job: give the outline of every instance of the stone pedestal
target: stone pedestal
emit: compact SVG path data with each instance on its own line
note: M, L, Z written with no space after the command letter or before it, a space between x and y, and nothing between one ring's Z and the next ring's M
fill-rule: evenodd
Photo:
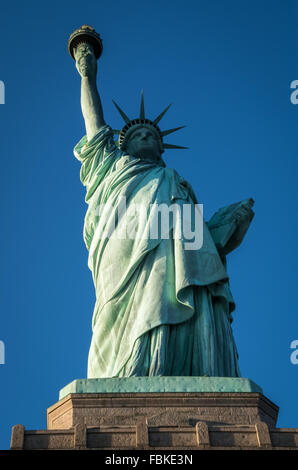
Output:
M81 423L85 423L87 427L105 426L110 425L134 426L141 422L145 423L149 426L194 426L199 421L204 421L208 425L250 425L260 422L266 423L271 427L275 426L278 413L278 407L260 393L163 393L97 394L93 393L87 394L70 394L52 406L47 411L47 429L67 429Z
M276 429L278 407L262 394L259 387L248 379L198 378L174 378L165 377L143 378L78 380L73 382L59 392L61 399L47 410L47 431L30 431L19 425L13 427L11 449L87 449L122 450L134 449L159 450L238 449L282 448L298 449L298 429ZM168 391L160 391L164 386ZM145 387L148 391L139 391ZM225 391L213 391L220 388Z

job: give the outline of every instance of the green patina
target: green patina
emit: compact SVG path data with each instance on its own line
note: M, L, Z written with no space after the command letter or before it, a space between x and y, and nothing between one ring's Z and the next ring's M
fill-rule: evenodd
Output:
M89 254L88 266L92 272L96 295L96 301L92 323L93 333L88 362L88 378L132 377L132 382L83 382L98 384L105 383L116 384L141 384L147 391L156 386L156 391L180 381L190 387L213 386L217 389L225 386L234 391L232 384L244 384L243 380L227 382L217 377L240 377L237 351L231 327L234 304L226 268L226 255L240 244L253 217L252 199L221 209L207 224L201 213L197 214L202 224L203 242L199 248L187 249L186 237L175 238L173 224L168 226L168 238L150 236L150 222L155 207L176 205L182 214L187 204L194 212L198 202L192 187L175 170L166 167L161 155L166 148L179 148L163 142L163 137L177 129L162 132L157 125L166 110L154 120L146 119L143 96L139 118L132 120L116 105L126 124L119 134L119 146L114 143L114 132L104 121L102 106L96 83L97 64L94 46L87 41L77 44L73 51L77 69L81 77L81 104L87 133L75 147L75 156L81 163L81 180L86 188L86 200L88 207L84 225L84 238ZM127 218L119 216L123 197L126 202L126 211L133 226L134 237L126 236ZM146 209L146 217L142 211L134 211L139 205ZM134 377L150 376L150 380L142 381ZM174 376L169 381L159 376ZM196 378L207 375L215 379ZM196 376L188 382L185 376Z
M85 379L75 380L60 390L59 399L61 400L69 394L76 393L80 394L93 393L99 394L104 393L159 393L163 392L174 393L215 393L219 392L226 393L263 393L261 388L250 379L242 378L204 377L130 377L128 378Z

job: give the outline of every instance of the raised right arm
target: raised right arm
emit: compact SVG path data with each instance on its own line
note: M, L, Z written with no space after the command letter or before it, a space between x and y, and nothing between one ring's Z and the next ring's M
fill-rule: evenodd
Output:
M82 113L84 118L87 137L89 142L98 132L101 127L105 125L102 106L96 83L97 67L97 62L92 45L88 43L82 43L74 50L74 54L76 62L76 67L81 77L81 103Z

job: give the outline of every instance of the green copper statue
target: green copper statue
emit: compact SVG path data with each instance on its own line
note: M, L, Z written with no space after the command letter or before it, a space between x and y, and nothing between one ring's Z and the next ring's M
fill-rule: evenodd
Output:
M166 167L162 155L166 148L180 148L163 142L163 137L179 128L162 132L158 124L168 108L153 121L145 117L143 94L139 118L132 120L116 105L126 124L121 131L114 131L105 122L101 103L96 84L97 62L102 50L101 41L97 33L88 26L83 26L70 37L69 49L81 78L81 105L87 133L74 148L75 157L82 163L80 177L86 188L86 201L88 205L84 226L84 238L89 254L88 266L92 272L96 293L96 301L92 323L93 334L88 359L88 378L144 376L206 376L239 377L238 355L231 327L232 315L235 305L230 291L226 265L226 255L240 244L254 215L251 199L220 209L207 224L200 215L196 197L190 185L174 170ZM178 212L186 207L196 216L201 217L202 242L196 247L186 244L186 237L180 226L180 236L174 236L178 219L172 218L167 227L166 236L150 232L151 222L157 208L174 206ZM134 237L127 233L127 222L132 224ZM119 133L119 140L116 146L113 136Z

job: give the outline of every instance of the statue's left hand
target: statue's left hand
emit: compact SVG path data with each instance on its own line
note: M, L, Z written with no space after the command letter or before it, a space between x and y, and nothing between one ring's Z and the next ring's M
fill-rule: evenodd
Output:
M250 201L246 203L242 203L235 211L232 216L236 223L236 228L233 234L225 246L223 250L223 254L225 255L232 251L240 245L247 231L254 216L254 212L251 207L252 205Z
M247 231L254 216L254 212L252 209L254 202L252 198L248 199L225 207L216 212L208 223L209 229L216 246L221 256L225 256L240 245Z

